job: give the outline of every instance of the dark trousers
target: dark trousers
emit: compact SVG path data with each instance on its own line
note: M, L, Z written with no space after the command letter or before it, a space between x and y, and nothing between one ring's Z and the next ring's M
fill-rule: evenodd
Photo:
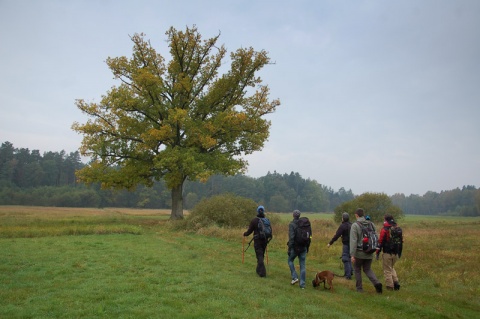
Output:
M266 251L267 243L263 241L254 241L254 247L257 260L257 262L256 273L261 277L266 277L266 269L264 261L265 251Z
M371 266L373 259L365 259L355 258L354 266L356 283L356 287L357 291L363 291L362 280L362 276L361 272L363 268L363 271L374 286L375 285L379 283L379 282L376 276L372 270L371 271Z

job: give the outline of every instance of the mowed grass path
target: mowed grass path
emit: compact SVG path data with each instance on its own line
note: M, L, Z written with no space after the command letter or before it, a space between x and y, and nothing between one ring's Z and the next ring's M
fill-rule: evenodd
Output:
M478 239L480 219L408 219L404 221L407 241L405 253L397 266L402 285L401 291L378 295L364 277L365 294L356 294L353 282L335 277L335 292L313 288L309 285L303 290L289 284L290 278L286 257L285 242L289 218L282 216L280 224L274 225L275 238L269 247L268 278L258 278L255 273L255 258L252 246L246 253L242 264L242 229L226 230L214 228L195 234L175 231L174 223L168 222L168 212L148 210L114 210L7 207L0 207L0 318L312 318L471 318L478 317L480 310ZM307 258L307 284L311 281L316 270L330 269L342 275L340 256L341 246L339 242L327 250L326 245L338 226L323 215L313 214L308 216L314 221L314 243ZM383 281L380 263L374 261L374 269L378 277Z

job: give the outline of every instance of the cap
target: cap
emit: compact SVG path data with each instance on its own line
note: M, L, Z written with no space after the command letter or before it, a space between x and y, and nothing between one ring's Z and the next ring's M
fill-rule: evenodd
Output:
M299 210L294 210L293 213L293 217L295 218L299 218L301 213L300 212Z

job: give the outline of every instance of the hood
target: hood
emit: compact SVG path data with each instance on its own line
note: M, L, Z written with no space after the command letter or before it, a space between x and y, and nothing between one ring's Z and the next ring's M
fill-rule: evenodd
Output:
M359 217L356 221L361 223L362 224L368 225L369 221L366 220L365 217Z
M390 222L388 221L384 221L383 225L386 227L398 226L397 225L395 222L391 221Z

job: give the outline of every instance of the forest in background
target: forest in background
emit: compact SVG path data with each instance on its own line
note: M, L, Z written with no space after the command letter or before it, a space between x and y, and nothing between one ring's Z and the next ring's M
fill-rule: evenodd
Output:
M163 181L156 182L151 189L141 185L133 190L102 190L99 184L88 186L78 182L75 177L75 171L85 166L78 151L69 153L48 151L42 154L37 150L31 150L24 148L15 148L11 142L3 142L0 148L0 205L23 205L69 207L102 207L171 208L171 193ZM233 176L214 175L204 183L196 181L185 181L183 198L185 209L190 209L203 198L224 193L229 193L249 198L266 206L268 211L289 212L295 209L306 212L331 212L337 206L356 197L350 189L342 188L335 190L314 180L306 178L295 172L281 174L274 172L261 177L255 178L240 174ZM393 204L401 208L405 214L467 216L480 216L480 190L470 184L459 188L442 191L438 193L430 191L423 195L411 194L395 194L390 197Z

